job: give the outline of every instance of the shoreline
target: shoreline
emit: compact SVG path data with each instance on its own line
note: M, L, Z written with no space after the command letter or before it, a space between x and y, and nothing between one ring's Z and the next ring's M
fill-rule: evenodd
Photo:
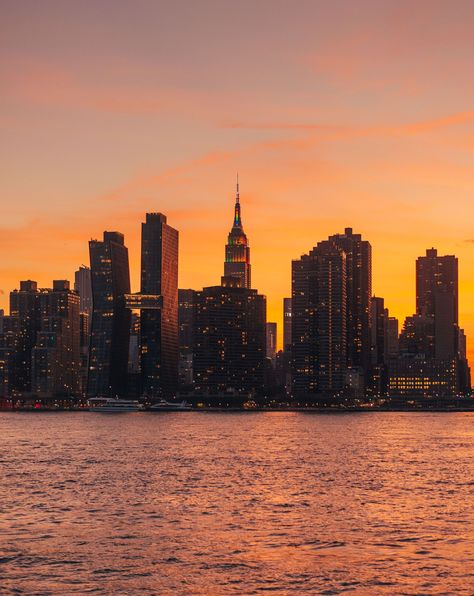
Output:
M299 407L277 408L254 408L250 409L244 408L195 408L188 410L173 410L155 411L147 409L137 412L94 412L87 408L0 408L0 413L76 413L135 414L141 414L145 413L152 414L199 413L273 413L277 412L284 413L311 413L334 414L400 412L421 413L431 412L434 413L449 413L470 412L474 413L474 404L473 406L431 407L403 407L399 406L391 407L356 407L352 408L330 407Z

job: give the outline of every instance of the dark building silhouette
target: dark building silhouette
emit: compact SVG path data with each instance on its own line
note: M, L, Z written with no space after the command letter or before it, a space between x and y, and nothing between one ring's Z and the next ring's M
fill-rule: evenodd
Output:
M432 317L434 321L434 354L436 358L445 359L455 358L457 352L458 330L458 260L454 255L438 256L436 249L432 248L426 251L426 256L418 258L416 262L416 311L418 315Z
M251 277L250 250L246 234L244 233L241 216L241 211L239 191L239 184L237 180L237 187L233 226L228 236L228 241L225 250L224 277L238 277L241 281L241 287L247 288L251 288Z
M38 288L36 282L29 280L20 282L20 289L12 291L10 295L10 316L3 318L2 332L0 336L0 389L4 397L8 395L16 398L39 397L75 397L80 395L80 330L79 297L77 293L70 290L68 280L53 280L53 288Z
M387 362L389 359L398 357L399 351L399 326L398 319L394 317L389 316L387 323Z
M118 232L104 232L103 241L91 240L89 244L93 301L87 394L91 396L126 395L127 389L127 372L130 326L130 311L126 308L125 295L130 293L130 283L128 251L124 243L124 235Z
M92 303L93 305L92 296L91 273L90 268L82 264L75 273L75 279L74 288L80 297L80 313L87 313L90 319L92 315Z
M329 237L329 240L344 251L346 255L346 293L347 305L346 309L347 367L352 368L358 368L361 374L366 378L370 367L371 350L370 335L370 301L372 294L372 267L371 246L369 242L362 239L361 234L354 234L351 228L345 228L344 234L337 234Z
M296 397L318 399L324 396L334 396L344 389L347 370L347 297L346 252L334 242L330 240L321 242L306 255L292 262L292 378L293 392Z
M275 362L277 349L277 323L273 322L266 322L266 356L271 360L274 365Z
M85 395L87 390L88 361L90 341L91 324L93 305L91 277L91 272L89 267L82 264L75 273L75 277L74 290L78 293L80 298L81 338L81 371L80 375L81 379L81 394Z
M454 255L438 256L436 248L426 249L426 256L419 257L416 262L416 313L422 315L434 316L436 313L436 300L437 294L449 294L452 298L454 305L454 317L456 324L458 320L458 260Z
M10 292L10 329L15 331L15 349L10 369L10 391L20 394L31 392L32 388L31 380L32 352L36 342L36 335L38 330L37 299L38 288L35 281L27 280L20 282L20 289Z
M382 396L386 394L388 386L388 364L391 357L395 357L398 353L398 320L389 316L389 311L385 306L384 299L379 297L374 296L371 300L371 362L369 384L367 388L370 393L374 396Z
M179 385L182 387L190 387L193 382L193 366L194 334L195 291L190 289L178 289L178 299L179 307L178 311L179 327Z
M393 398L412 398L429 399L452 397L457 390L458 382L457 364L455 360L442 360L434 358L426 358L421 355L416 356L400 355L400 357L390 362L389 395Z
M292 335L292 298L283 298L283 351L291 351Z
M160 213L146 213L146 222L142 224L141 269L141 296L161 297L161 308L141 308L140 337L142 387L143 394L150 397L171 396L176 393L178 381L178 231L168 225L166 216Z
M195 294L194 376L195 390L199 393L213 395L229 392L244 396L262 389L264 382L266 343L266 298L255 291L244 287L218 286L204 288Z
M19 332L20 330L18 317L6 316L2 310L1 321L0 344L0 397L3 401L15 393L15 375L17 359L16 358L18 346Z
M470 373L464 349L459 344L461 336L458 324L458 260L454 255L438 256L436 248L426 250L426 256L419 257L416 262L416 314L406 318L399 340L399 357L390 361L390 393L392 397L402 397L407 396L424 398L447 397L460 393L467 393L470 388Z
M41 289L37 295L37 313L38 321L35 345L32 351L32 392L39 397L62 396L79 396L81 392L81 363L80 340L81 333L80 324L80 296L74 291L70 290L69 280L54 280L52 289Z
M467 342L465 333L463 329L459 329L458 342L458 371L459 391L464 394L469 394L471 390L471 376L467 358Z

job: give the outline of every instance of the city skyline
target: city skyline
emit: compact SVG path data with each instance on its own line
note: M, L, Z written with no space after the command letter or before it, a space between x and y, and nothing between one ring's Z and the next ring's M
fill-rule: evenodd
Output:
M202 287L219 283L222 265L222 242L228 230L228 207L232 203L235 172L240 171L246 231L251 241L253 286L268 297L268 318L279 322L279 344L281 348L281 299L289 295L291 262L321 238L350 226L372 241L373 253L374 292L384 297L391 313L401 320L414 312L414 260L432 245L443 254L455 254L460 260L460 319L469 338L474 332L474 289L472 136L474 131L474 89L470 69L474 44L469 26L474 17L474 5L466 1L429 3L360 1L357 6L323 2L302 2L297 15L279 2L277 11L266 2L220 7L210 2L184 8L142 1L139 7L124 1L119 9L106 0L100 6L47 2L24 9L11 3L2 18L0 77L3 91L1 160L4 165L0 243L0 308L5 308L9 291L27 274L44 286L52 279L70 278L77 265L87 261L87 240L100 237L105 228L124 232L131 255L132 291L139 291L139 218L146 212L162 211L181 233L180 287ZM171 34L178 22L180 35Z
M290 287L286 295L279 297L279 304L275 304L274 296L269 296L257 286L255 286L267 299L267 318L269 321L273 320L277 322L277 344L278 350L283 349L284 337L284 323L283 300L291 295L291 271L288 279ZM135 293L139 291L140 286L141 266L140 261L141 255L140 250L141 240L139 239L138 246L130 246L127 240L127 245L129 252L131 288L131 292ZM413 286L412 300L413 304L412 311L408 310L407 312L400 315L392 304L390 296L383 296L390 309L391 314L399 320L400 324L416 310L416 264L421 255L419 253L414 259L411 285ZM34 275L29 275L26 271L25 274L20 276L12 288L8 288L0 293L0 308L3 308L5 312L8 312L8 301L9 292L17 287L19 283L19 279L35 279L39 287L48 287L49 281L47 279L45 284L38 282ZM470 346L469 318L463 317L466 313L459 308L459 316L461 324L465 330L467 338L467 354L469 359L474 356L474 346ZM239 218L241 205L240 201L239 184L237 181L237 201L234 205L234 224L235 222L235 213L236 205L239 205ZM211 283L206 284L202 283L194 287L195 290L205 287L218 284L221 276L217 276L218 279ZM63 276L64 279L73 279L74 271L77 267L82 267L82 265L72 265L68 268L72 271L70 275ZM459 303L463 304L462 287L462 276L459 276ZM182 262L187 257L182 254L182 249L180 249L180 267L178 268L179 278L183 277L181 272ZM372 287L371 296L379 296L383 294ZM179 288L191 287L178 282ZM134 271L134 262L138 267L138 271ZM426 251L434 250L433 246L430 248L426 247ZM134 278L139 278L136 284L133 283ZM295 256L289 261L291 269L291 261L298 257ZM336 233L336 236L344 237L344 234L340 234ZM318 239L312 247L317 247ZM180 244L184 244L182 235ZM352 228L345 228L346 231L350 229L352 234ZM138 250L138 255L134 254L135 250ZM272 304L272 308L268 308L268 304ZM221 273L222 275L222 259L221 261ZM137 227L140 228L138 220ZM222 236L225 238L225 231ZM308 251L303 250L303 254ZM371 286L376 286L373 282ZM222 250L222 241L220 249ZM445 258L450 257L447 254ZM91 242L96 240L90 239ZM31 269L35 269L34 265Z

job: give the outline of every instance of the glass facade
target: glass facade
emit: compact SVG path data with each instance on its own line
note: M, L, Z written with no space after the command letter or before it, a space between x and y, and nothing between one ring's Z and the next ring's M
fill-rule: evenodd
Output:
M141 294L161 296L162 303L160 308L141 310L140 339L142 386L142 393L150 397L172 396L176 393L178 381L178 248L179 232L167 224L166 216L160 213L148 213L142 227L141 276Z
M128 250L124 244L124 235L118 232L104 232L103 241L93 240L89 242L91 269L91 278L93 299L87 392L88 396L125 396L127 392L127 371L131 314L125 304L125 295L130 293L130 282Z

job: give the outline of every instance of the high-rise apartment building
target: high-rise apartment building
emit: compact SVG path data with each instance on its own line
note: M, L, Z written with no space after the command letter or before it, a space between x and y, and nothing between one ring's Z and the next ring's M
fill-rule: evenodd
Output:
M105 396L126 395L127 387L127 372L130 326L130 311L126 308L125 295L130 293L130 282L128 250L124 242L124 235L118 232L104 232L103 241L91 240L89 244L93 301L87 392L88 396Z
M193 362L194 338L194 333L195 291L191 289L178 289L178 301L179 305L178 309L179 331L179 385L182 387L190 387L193 382Z
M277 322L266 322L266 357L270 359L274 365L275 363L277 348Z
M40 289L37 295L37 313L38 321L35 345L32 351L32 392L39 397L59 396L64 397L77 396L81 395L81 384L80 371L81 363L80 340L81 335L80 322L80 299L78 294L70 289L70 283L65 280L53 280L53 289Z
M468 393L470 384L470 373L464 350L459 345L461 336L458 324L458 260L454 255L438 256L437 249L431 248L426 251L426 255L416 260L416 314L406 318L399 340L399 357L390 360L390 393L392 397L401 397L408 396L425 398L455 395L459 393Z
M291 351L292 333L292 298L283 298L283 351Z
M92 315L93 304L92 299L91 271L89 267L82 264L75 273L75 277L74 290L79 294L80 300L80 313L87 313L90 319Z
M160 213L146 213L146 222L142 224L141 268L141 296L160 297L161 303L160 308L141 308L140 339L142 388L143 394L153 398L163 395L173 396L177 389L178 379L178 231L167 224L167 217Z
M194 378L196 391L206 394L216 394L230 392L240 395L247 395L263 388L266 348L266 299L255 290L236 286L207 287L195 293Z
M292 383L295 396L302 397L334 396L344 388L347 370L347 268L345 251L333 241L322 241L306 255L292 262Z
M345 252L346 256L346 298L347 302L346 315L346 328L348 367L359 368L361 373L366 377L370 366L371 345L370 338L370 302L372 294L372 260L370 243L362 238L361 234L354 234L352 228L346 228L343 234L335 234L328 239Z
M15 349L11 366L10 385L10 390L19 394L30 393L32 389L31 381L32 351L35 345L38 328L37 304L37 295L38 291L37 282L30 280L20 281L20 289L10 292L10 317L11 329L15 329Z

